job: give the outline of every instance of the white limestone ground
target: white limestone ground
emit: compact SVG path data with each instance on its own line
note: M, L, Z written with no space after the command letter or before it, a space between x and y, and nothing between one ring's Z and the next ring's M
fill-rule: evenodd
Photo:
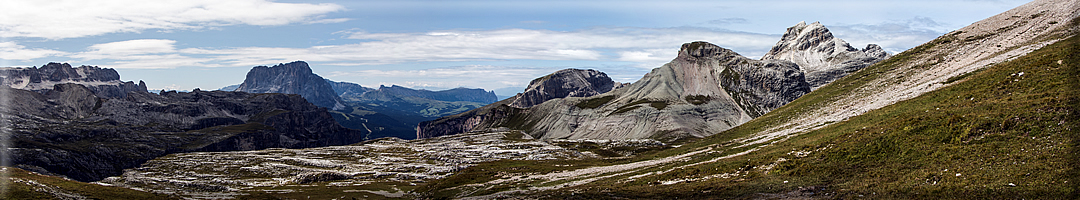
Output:
M410 141L393 138L376 140L357 145L299 149L271 149L252 151L185 153L170 155L149 161L141 167L127 170L122 176L106 178L101 183L160 193L176 194L189 198L229 198L254 192L279 193L289 193L295 190L268 190L250 191L258 187L295 186L310 185L314 182L330 181L327 185L338 186L358 186L379 182L395 182L416 183L448 177L454 172L482 162L504 159L523 160L573 159L593 156L591 153L582 153L533 139L519 132L487 132L483 133L472 133ZM343 187L341 192L365 192L391 197L401 197L406 194L396 188L389 191L353 190Z

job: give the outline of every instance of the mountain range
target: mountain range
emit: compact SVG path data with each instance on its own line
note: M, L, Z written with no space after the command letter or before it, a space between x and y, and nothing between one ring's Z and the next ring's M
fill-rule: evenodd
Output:
M381 86L377 89L365 87L358 84L346 82L337 82L326 79L312 72L310 67L304 60L270 66L256 66L249 71L244 83L235 86L235 91L255 93L274 93L299 94L309 101L319 106L329 108L335 119L342 125L348 128L366 131L364 139L372 139L384 137L396 137L406 139L415 139L415 126L420 122L473 109L497 100L494 93L480 89L457 88L439 91L417 90L394 85L389 87ZM234 86L227 86L219 90L232 90Z
M145 83L141 81L137 84L131 81L124 82L120 80L120 75L113 69L102 68L93 66L87 66L73 67L66 63L49 63L40 67L22 68L4 68L0 69L0 84L10 88L27 90L41 92L46 92L54 88L54 85L69 83L77 83L85 86L93 92L96 96L111 98L121 98L126 96L130 92L148 92Z
M10 88L0 88L7 101L0 111L10 125L10 148L5 150L11 165L43 174L58 175L81 181L93 181L120 174L123 169L135 167L147 160L172 153L198 151L229 151L271 148L299 148L349 144L361 141L361 131L344 128L335 122L327 109L314 106L298 95L270 94L255 94L242 92L206 91L148 93L144 88L132 88L121 96L109 89L124 88L110 83L121 83L118 76L71 78L54 78L51 89L30 90ZM75 69L67 65L52 63L39 69L71 72L80 69L98 70L97 73L78 73L89 75L99 74L113 75L116 71L86 66Z
M853 71L863 68L888 57L880 47L871 44L865 49L855 49L841 39L834 38L828 29L816 22L809 25L801 22L789 29L775 47L760 60L750 59L724 48L704 42L695 42L683 44L676 58L667 64L653 70L638 81L610 92L610 79L592 84L563 84L584 79L578 73L556 73L534 80L522 95L466 113L446 117L430 122L421 123L417 133L418 139L500 127L522 130L537 138L550 139L641 139L648 138L669 141L704 137L732 128L762 115L810 92L813 86L824 85ZM535 94L546 94L547 85L563 86L563 91L591 91L570 95L557 93L538 99ZM812 74L813 80L808 80L806 74ZM523 101L529 107L519 106Z

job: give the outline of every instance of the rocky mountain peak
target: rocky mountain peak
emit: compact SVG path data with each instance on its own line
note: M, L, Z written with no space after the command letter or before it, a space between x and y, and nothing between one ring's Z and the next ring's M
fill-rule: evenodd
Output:
M723 48L711 43L700 41L694 41L696 42L687 43L683 44L679 52L679 57L702 57L723 56L725 57L742 56L737 53L729 49Z
M789 28L784 35L769 52L762 56L762 60L774 59L779 60L784 60L796 63L806 75L806 79L814 89L834 80L884 59L888 57L888 53L883 50L878 45L870 44L864 49L855 48L845 41L834 37L827 27L818 22L808 24L801 22Z
M310 102L316 105L337 110L341 110L346 108L345 104L325 79L313 73L308 64L302 60L288 63L275 65L271 67L263 66L257 66L252 68L248 73L245 80L235 91L240 91L254 93L276 93L299 94Z
M95 66L87 66L73 67L67 63L49 63L40 67L22 68L0 68L0 85L5 85L11 88L28 90L43 93L53 90L55 85L69 83L79 84L85 86L91 91L98 96L106 98L121 98L126 96L128 92L147 92L145 84L141 80L139 84L130 81L124 82L120 80L120 76L116 70L108 68L103 68Z
M615 82L604 73L596 70L568 69L563 69L542 77L532 80L526 90L522 93L518 94L510 106L520 108L528 108L552 99L571 97L588 97L608 92L617 87L622 85Z

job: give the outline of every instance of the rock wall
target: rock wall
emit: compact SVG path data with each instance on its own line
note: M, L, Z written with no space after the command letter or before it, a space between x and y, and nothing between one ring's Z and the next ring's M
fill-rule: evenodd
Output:
M527 108L544 102L553 99L569 97L588 97L608 92L615 88L622 85L611 80L605 73L595 70L568 69L564 69L548 75L532 80L525 91L516 95L516 100L509 105L518 108Z
M246 76L245 80L235 91L255 93L275 93L298 94L313 104L335 110L341 110L346 109L346 105L337 94L329 83L323 78L313 73L307 63L302 61L296 61L289 63L276 65L271 67L263 66L257 66L251 69Z

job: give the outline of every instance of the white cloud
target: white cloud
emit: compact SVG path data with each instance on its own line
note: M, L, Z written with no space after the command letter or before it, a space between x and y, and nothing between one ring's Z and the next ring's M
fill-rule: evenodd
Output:
M908 20L886 22L874 24L861 24L832 26L828 27L836 34L836 37L843 39L858 48L864 47L857 45L874 44L878 44L891 53L897 53L917 46L934 39L948 32L949 25L924 17L916 17Z
M97 0L93 1L75 0L42 1L37 0L0 0L0 37L28 37L53 39L74 38L120 32L137 32L153 29L163 30L186 29L199 29L211 27L242 24L263 26L288 24L301 22L318 23L333 23L345 21L347 19L321 19L322 14L344 10L341 5L331 4L278 3L263 0L168 0L156 1L134 0Z
M332 19L322 19L306 22L304 23L311 24L324 24L339 23L344 22L352 20L348 18L334 18Z
M675 57L681 44L694 41L708 41L753 56L764 54L780 36L774 35L721 31L699 28L594 28L580 31L560 31L517 29L508 29L481 31L437 31L422 33L351 33L349 38L363 41L359 43L298 48L246 47L222 49L181 49L182 53L211 55L216 60L228 66L249 66L297 60L321 62L331 62L335 65L373 65L412 62L516 60L605 60L649 63L644 68L653 68Z
M356 66L419 62L489 61L512 60L587 61L618 61L636 63L629 66L647 69L658 67L674 58L681 44L694 41L708 41L752 57L764 54L779 37L775 35L735 32L683 27L679 28L595 28L577 31L560 31L517 29L506 29L482 31L437 31L421 33L352 33L347 36L360 42L350 44L315 46L303 48L267 47L242 47L217 49L205 48L192 48L176 49L174 40L156 39L141 39L98 44L88 47L86 51L74 54L68 57L89 60L115 60L100 65L117 68L170 68L182 66L221 67L246 67L302 60L340 66Z
M744 18L724 18L722 19L712 20L707 22L708 24L717 25L722 25L741 24L745 24L749 23L749 20Z
M9 60L21 60L28 61L33 59L51 56L62 55L66 52L46 49L41 49L27 48L14 42L0 42L0 59Z
M80 53L70 56L73 58L81 58L89 60L100 59L131 59L131 56L165 53L171 53L176 52L174 45L176 41L172 40L156 39L139 39L137 40L131 40L107 43L93 45L87 48L89 51Z
M73 54L67 57L76 58L80 58L84 62L95 60L109 60L108 64L102 64L102 66L114 68L129 69L157 69L174 68L184 66L215 66L212 63L215 59L182 55L173 45L177 42L173 40L157 39L139 39L137 40L131 40L91 45L86 51Z

